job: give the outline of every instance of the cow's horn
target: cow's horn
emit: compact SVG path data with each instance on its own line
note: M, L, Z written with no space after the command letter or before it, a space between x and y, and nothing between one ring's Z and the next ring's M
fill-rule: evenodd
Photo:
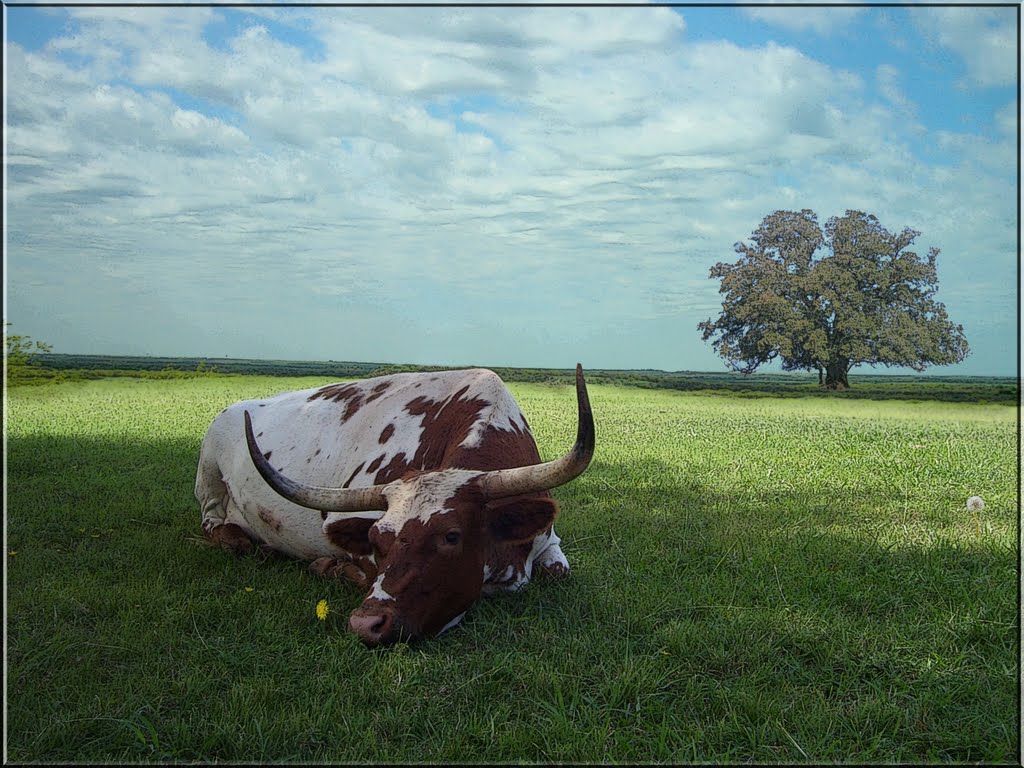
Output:
M271 488L286 499L304 507L331 512L338 512L387 509L387 502L383 492L383 485L361 488L331 488L307 485L288 478L273 468L257 445L252 426L249 412L245 411L244 416L246 440L251 458L258 471Z
M578 427L576 443L567 454L558 459L536 465L485 472L478 481L478 485L485 497L493 499L547 490L571 481L586 469L592 458L595 446L595 427L581 364L576 365L576 388L578 404Z

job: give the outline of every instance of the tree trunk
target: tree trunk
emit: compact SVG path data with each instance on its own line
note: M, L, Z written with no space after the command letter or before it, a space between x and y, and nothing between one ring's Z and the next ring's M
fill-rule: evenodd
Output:
M823 386L823 369L819 366L817 369L819 380L819 387Z
M826 367L825 387L832 390L846 390L849 386L847 375L848 371L848 362L842 361L829 362Z

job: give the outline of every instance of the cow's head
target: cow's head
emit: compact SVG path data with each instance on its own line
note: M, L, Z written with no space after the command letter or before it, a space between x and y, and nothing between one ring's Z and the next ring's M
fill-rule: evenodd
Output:
M391 483L365 488L327 488L305 485L286 478L270 465L255 441L249 415L244 416L249 453L260 474L277 493L299 505L330 513L362 513L350 516L332 515L350 529L354 545L369 543L377 574L369 593L350 618L350 627L364 643L371 646L436 634L453 625L481 594L485 554L495 546L526 544L552 524L558 506L544 491L568 482L586 470L594 451L594 425L582 369L578 364L576 374L578 425L576 445L562 458L536 465L489 471L449 469L412 473Z

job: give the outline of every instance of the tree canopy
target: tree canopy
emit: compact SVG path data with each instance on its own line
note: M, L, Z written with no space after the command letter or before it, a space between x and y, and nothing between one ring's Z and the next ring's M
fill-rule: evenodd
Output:
M28 336L9 333L10 323L5 321L4 326L6 379L17 378L22 376L36 365L36 353L52 351L52 347L47 343L39 341L34 341Z
M718 319L701 322L698 327L731 368L747 374L778 357L784 371L816 370L827 388L846 389L849 370L860 364L909 367L918 372L929 366L961 362L970 351L962 327L949 321L944 305L933 298L938 288L936 261L940 250L931 247L923 258L909 248L921 233L908 227L895 234L885 229L874 216L849 209L843 217L830 217L822 231L815 212L805 209L798 212L780 210L768 215L751 235L751 243L736 242L734 249L741 257L734 263L717 263L710 271L710 278L721 280L722 310Z

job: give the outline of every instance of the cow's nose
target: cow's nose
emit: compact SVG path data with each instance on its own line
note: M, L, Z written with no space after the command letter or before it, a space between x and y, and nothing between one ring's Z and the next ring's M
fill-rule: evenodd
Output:
M349 625L352 632L356 634L363 643L369 646L373 646L392 641L393 616L388 612L376 613L362 614L353 613L350 617Z

